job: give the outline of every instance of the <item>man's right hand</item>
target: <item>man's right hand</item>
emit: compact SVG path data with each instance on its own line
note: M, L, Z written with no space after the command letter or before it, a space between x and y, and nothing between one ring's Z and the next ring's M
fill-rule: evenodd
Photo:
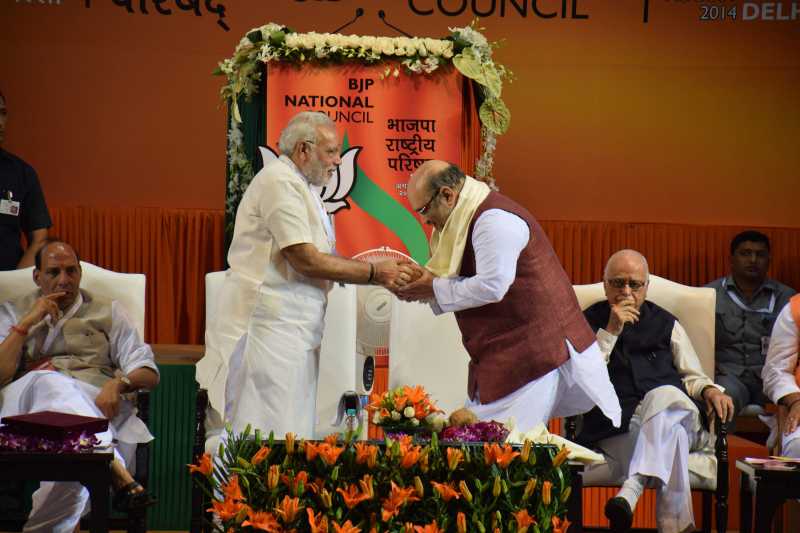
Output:
M373 282L383 286L388 289L393 291L405 285L412 279L414 272L411 266L405 262L400 262L390 259L373 263L375 271Z
M34 303L30 311L20 320L19 325L27 329L29 329L49 315L51 316L54 323L59 319L61 313L57 303L59 299L67 294L64 292L55 292L37 299Z
M633 298L621 300L621 301L615 304L611 304L611 311L606 331L614 335L620 335L625 324L638 322L640 313L636 307Z

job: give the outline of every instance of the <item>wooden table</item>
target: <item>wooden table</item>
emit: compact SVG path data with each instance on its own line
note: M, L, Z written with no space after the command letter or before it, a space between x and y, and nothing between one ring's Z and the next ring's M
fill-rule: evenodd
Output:
M0 452L0 479L16 481L30 480L35 481L77 481L86 487L90 493L91 511L89 526L92 533L108 532L108 516L110 505L109 496L111 484L111 476L110 463L114 456L110 449L97 449L89 452L71 453L34 453Z
M742 460L736 460L736 467L741 472L740 491L740 533L751 533L754 519L756 533L770 532L774 515L782 503L788 499L800 497L800 469L782 470L766 468L761 466L748 463ZM753 501L755 501L755 517L753 517Z

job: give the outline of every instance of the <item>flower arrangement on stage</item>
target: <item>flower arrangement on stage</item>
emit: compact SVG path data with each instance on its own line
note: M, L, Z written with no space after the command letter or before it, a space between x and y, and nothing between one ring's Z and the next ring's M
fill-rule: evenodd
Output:
M314 63L348 63L375 64L382 61L395 61L394 66L387 66L384 76L399 76L401 69L413 75L429 75L444 66L451 65L476 83L480 91L479 117L481 122L482 152L476 164L475 177L495 186L492 175L493 159L497 136L505 133L510 123L510 112L501 98L503 81L514 79L511 71L493 60L492 53L499 43L489 42L474 22L471 26L449 28L450 34L442 39L425 38L362 36L311 32L298 33L282 25L271 23L251 30L239 42L232 57L221 61L214 74L224 75L228 80L221 90L221 97L229 103L232 118L228 138L228 163L230 176L227 207L230 212L253 177L252 163L248 158L242 143L241 120L238 104L239 96L249 98L258 92L262 63L281 62L293 64Z
M228 435L227 445L217 458L203 455L196 465L188 465L210 502L204 509L218 519L223 531L248 531L334 533L385 532L422 533L470 531L500 533L565 533L570 524L565 517L571 490L571 474L564 464L568 451L549 445L532 445L528 440L521 446L493 444L469 445L448 445L440 443L435 433L426 445L417 444L408 436L383 442L341 441L335 434L320 442L296 440L290 433L283 442L251 435L248 428L242 435Z
M371 414L371 422L389 432L404 433L415 432L419 430L438 431L442 429L445 420L440 409L436 407L422 386L403 386L385 392L381 394L373 393L370 397L370 404L366 407Z

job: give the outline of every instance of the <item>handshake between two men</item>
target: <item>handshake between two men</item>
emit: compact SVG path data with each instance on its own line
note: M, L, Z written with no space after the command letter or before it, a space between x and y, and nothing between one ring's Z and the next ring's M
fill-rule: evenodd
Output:
M434 297L433 284L434 275L427 269L409 260L403 261L390 260L376 262L371 264L373 275L370 282L381 285L392 292L400 299L406 301L421 301L428 300Z

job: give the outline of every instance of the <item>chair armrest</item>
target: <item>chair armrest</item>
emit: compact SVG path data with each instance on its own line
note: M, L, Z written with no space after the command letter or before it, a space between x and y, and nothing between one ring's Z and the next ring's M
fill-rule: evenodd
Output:
M727 496L729 488L728 483L728 462L729 464L727 435L728 431L728 423L721 420L719 416L715 415L714 423L716 431L715 455L718 463L717 472L717 495L723 494Z

